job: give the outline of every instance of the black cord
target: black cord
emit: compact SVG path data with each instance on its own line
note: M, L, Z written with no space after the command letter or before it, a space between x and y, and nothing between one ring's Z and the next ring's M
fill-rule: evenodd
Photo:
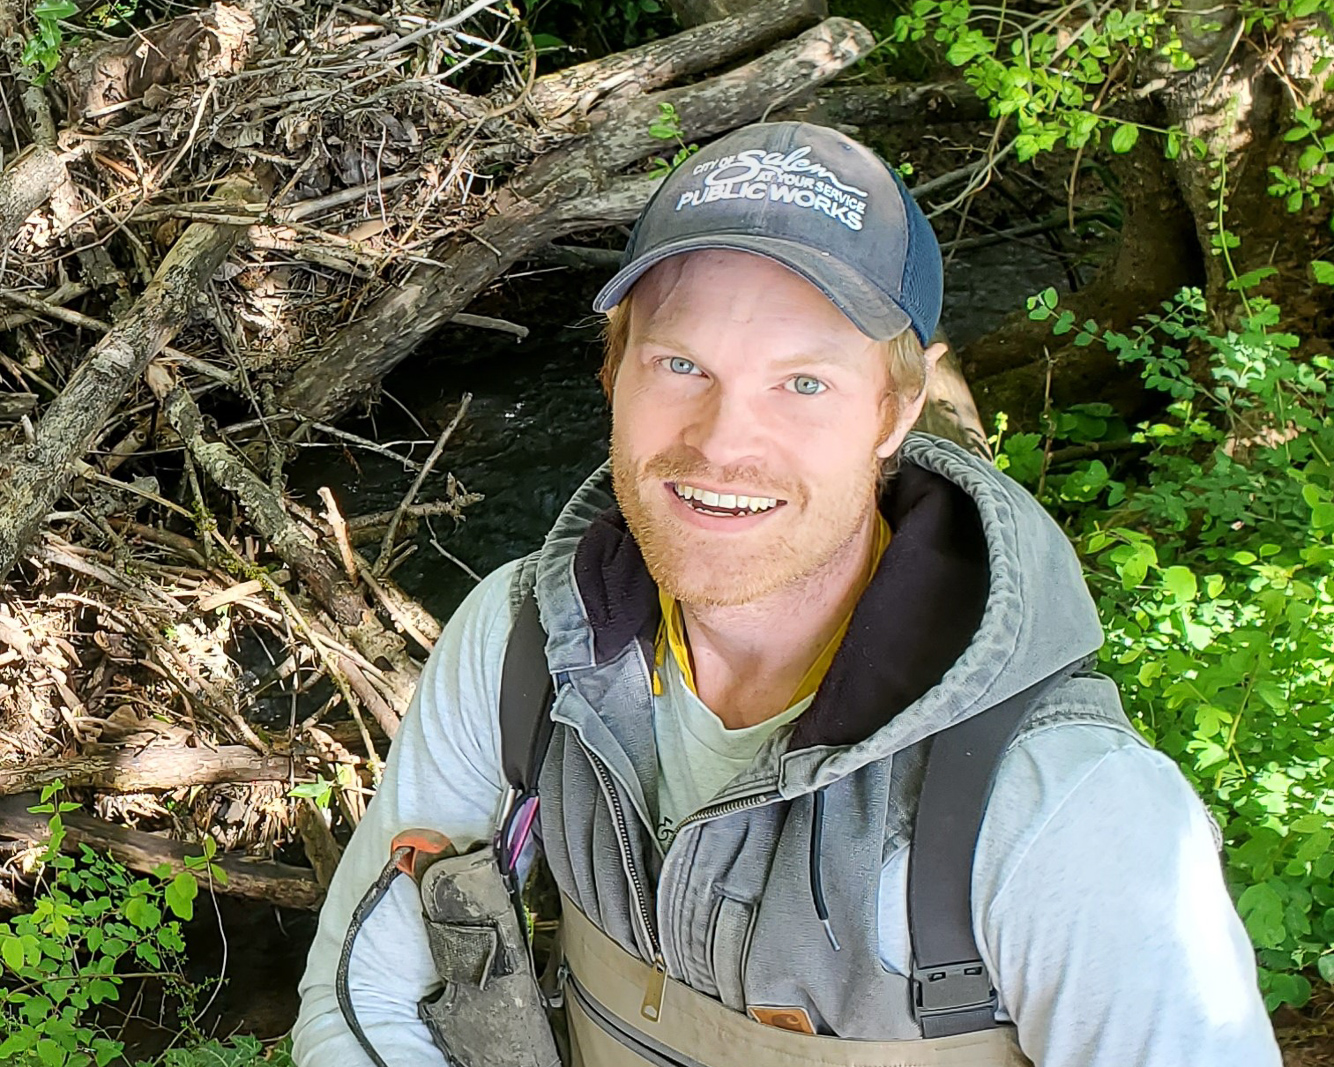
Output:
M822 839L825 804L825 795L822 789L813 793L813 803L814 809L812 821L809 865L810 887L817 917L822 925L833 949L838 952L841 947L833 930L824 894L821 867Z
M399 848L374 883L370 886L354 911L343 944L336 976L336 996L342 1015L363 1049L377 1067L388 1067L369 1041L358 1020L352 1005L349 986L349 970L355 939L361 927L401 872L397 867L398 860L410 850L406 848Z

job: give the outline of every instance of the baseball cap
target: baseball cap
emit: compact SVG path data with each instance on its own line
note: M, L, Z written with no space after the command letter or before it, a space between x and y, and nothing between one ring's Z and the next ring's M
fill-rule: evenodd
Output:
M621 301L646 270L671 256L695 250L724 249L756 253L782 264L816 286L866 335L884 341L912 328L923 345L929 344L941 314L943 273L940 249L930 224L895 172L871 150L834 129L805 123L775 122L746 126L715 140L679 165L658 189L639 217L617 273L595 298L594 309L605 313Z

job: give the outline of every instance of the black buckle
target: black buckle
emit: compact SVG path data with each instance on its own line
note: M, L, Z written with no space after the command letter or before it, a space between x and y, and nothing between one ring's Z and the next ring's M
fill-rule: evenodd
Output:
M974 1021L958 1020L965 1031L987 1028L995 1025L994 1014L997 1004L997 997L984 964L980 959L959 963L928 967L913 966L911 978L913 993L913 1011L916 1021L923 1026L925 1036L936 1036L925 1032L929 1029L955 1033L948 1020L952 1017L975 1013L980 1017Z

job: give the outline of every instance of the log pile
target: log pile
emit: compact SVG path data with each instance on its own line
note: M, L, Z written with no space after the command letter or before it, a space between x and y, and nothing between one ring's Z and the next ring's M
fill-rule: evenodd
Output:
M229 891L288 906L314 907L338 857L337 838L358 820L440 624L393 583L405 531L419 515L460 515L480 499L445 474L449 427L424 465L367 439L353 444L393 455L421 475L395 512L347 516L331 488L315 509L284 492L283 464L300 442L351 438L331 423L374 398L381 379L444 322L522 333L522 327L465 312L472 299L515 263L563 237L632 220L658 183L651 158L664 150L648 129L669 104L691 143L803 100L875 46L860 24L826 17L819 0L777 0L632 50L540 76L535 46L512 6L491 0L429 5L411 0L380 7L222 3L72 48L45 85L13 56L1 58L19 89L0 108L0 579L0 871L21 877L20 856L43 831L29 800L56 779L90 811L67 818L71 841L103 846L136 870L179 861L208 834L228 853ZM10 6L0 2L0 40L17 33ZM279 864L276 852L307 857L310 869Z

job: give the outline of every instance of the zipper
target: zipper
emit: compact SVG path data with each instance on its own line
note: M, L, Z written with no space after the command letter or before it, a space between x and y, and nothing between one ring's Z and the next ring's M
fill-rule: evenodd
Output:
M599 780L610 807L624 866L628 876L645 937L653 955L653 973L649 980L641 1007L641 1014L645 1019L656 1023L660 1019L666 981L666 966L648 902L648 897L643 880L633 859L628 827L623 808L610 772L603 761L585 745L581 744Z
M682 830L697 823L755 808L761 807L780 799L782 795L775 790L760 793L750 794L704 808L681 820L675 827L675 833L679 835Z

